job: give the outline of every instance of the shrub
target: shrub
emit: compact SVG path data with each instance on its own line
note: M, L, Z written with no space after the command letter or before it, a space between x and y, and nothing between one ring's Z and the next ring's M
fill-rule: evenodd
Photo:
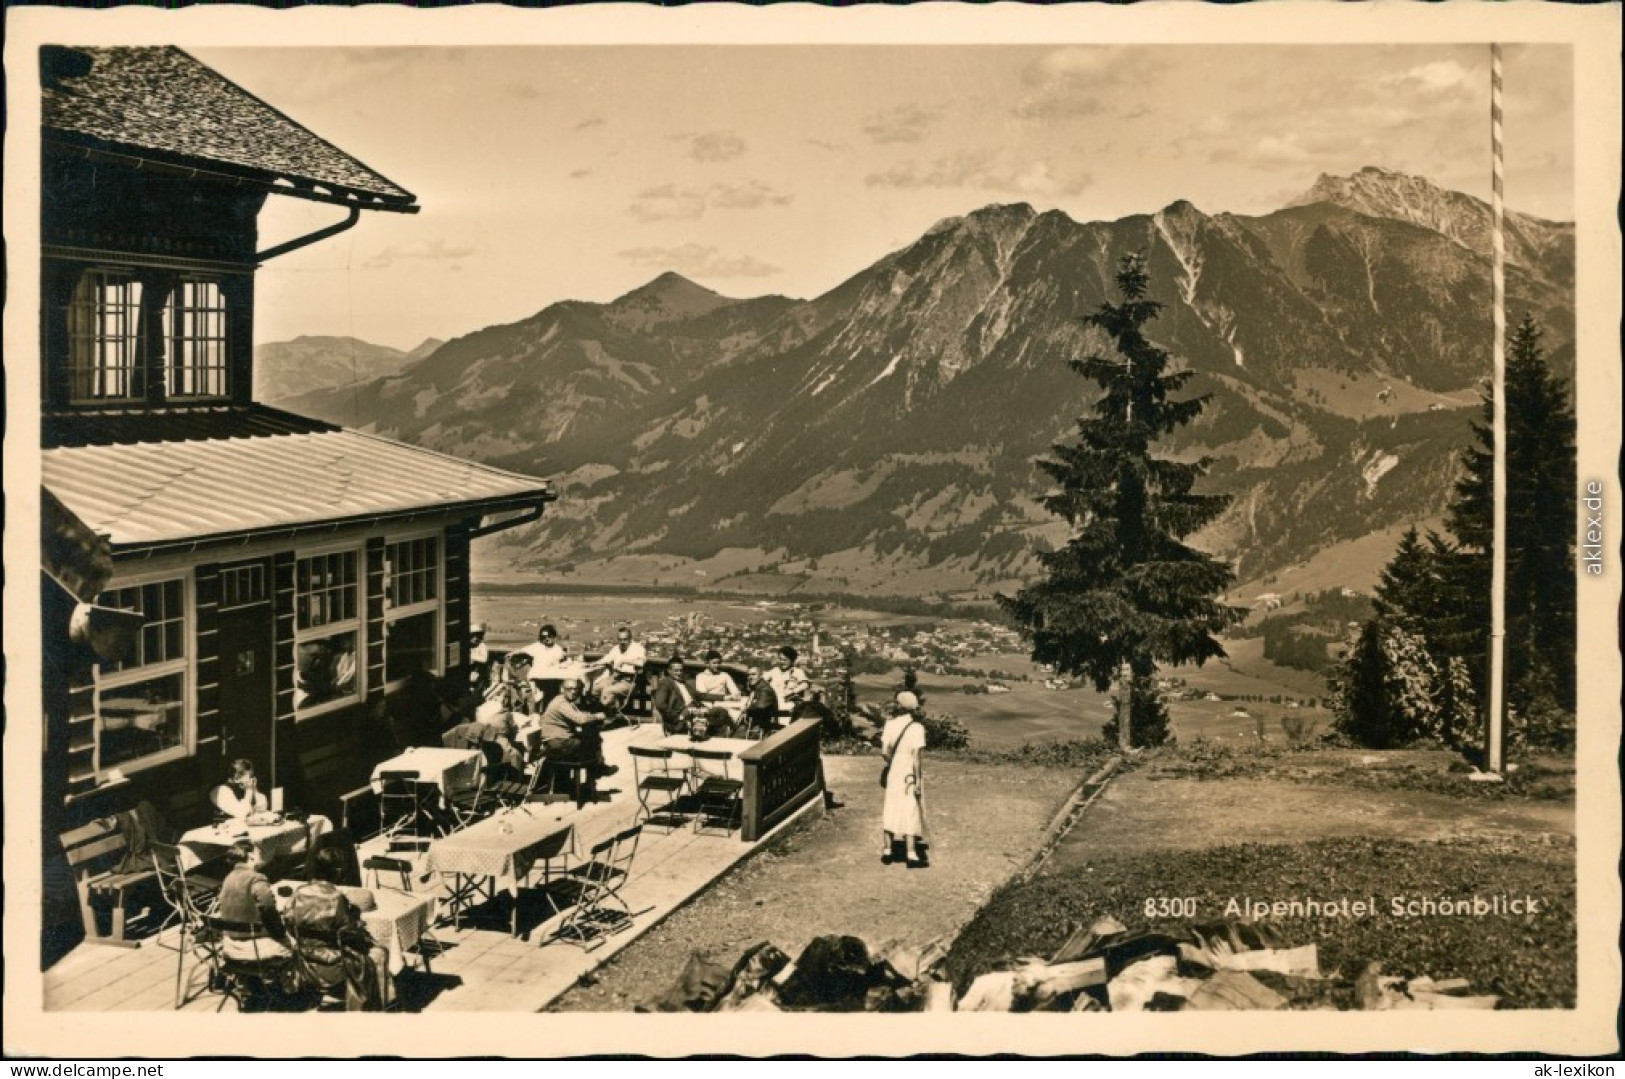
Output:
M926 730L926 748L931 749L966 749L970 743L970 736L966 727L951 716L940 714L921 714L920 721Z

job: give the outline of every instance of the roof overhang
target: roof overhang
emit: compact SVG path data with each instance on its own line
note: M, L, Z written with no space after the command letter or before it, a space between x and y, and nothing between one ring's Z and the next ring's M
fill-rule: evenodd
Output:
M203 181L266 194L273 194L353 208L412 214L421 211L414 196L392 197L362 192L331 183L324 183L210 161L202 163L141 148L126 147L59 131L49 131L41 143L45 151L100 164L110 164L139 171Z
M114 556L122 559L204 547L239 545L278 537L305 538L370 526L393 526L415 521L517 514L515 520L495 522L486 532L534 519L558 496L551 481L502 470L360 432L341 430L129 444L59 446L42 452L42 484L90 531L105 537Z

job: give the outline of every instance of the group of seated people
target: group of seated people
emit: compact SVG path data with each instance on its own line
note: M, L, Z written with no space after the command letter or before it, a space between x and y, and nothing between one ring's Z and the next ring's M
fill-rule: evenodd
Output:
M308 975L321 990L344 987L347 1010L379 1010L388 997L388 954L367 932L356 903L368 904L371 893L353 891L354 900L339 889L336 882L344 875L345 855L335 847L322 847L311 857L310 880L297 886L281 904L251 840L237 840L225 855L231 867L220 888L215 911L220 918L247 927L226 932L219 943L224 957L242 962L267 964L298 955L302 969L284 966L282 988L291 993L299 991Z
M300 989L307 974L322 989L345 987L348 1010L375 1010L386 1000L387 956L367 933L354 902L336 887L348 864L345 852L336 846L324 846L308 854L303 843L290 853L306 858L310 880L301 884L280 902L270 880L273 868L251 838L238 838L223 853L229 870L222 881L213 913L224 920L252 928L228 931L219 943L224 957L246 962L270 963L293 958L296 940L303 974L285 963L283 988L291 993ZM259 785L253 762L242 758L232 761L226 781L212 790L210 800L217 813L227 820L246 822L270 811L270 801ZM356 892L357 902L370 902L370 893Z
M500 746L505 764L518 771L540 759L587 763L602 777L616 770L603 762L602 732L633 721L626 711L648 661L646 648L625 624L617 628L615 645L591 663L571 658L552 623L541 625L535 642L510 652L505 660L492 660L484 643L485 625L476 623L470 658L479 662L470 677L480 699L472 714L439 734L439 743L451 747L490 742ZM723 737L746 731L772 733L793 717L830 715L821 698L822 689L810 683L794 646L780 647L771 667L750 666L743 687L722 666L722 654L713 648L703 655L703 667L690 678L683 658L673 655L649 691L650 706L666 733L688 733L700 718L708 734Z
M605 764L602 747L603 718L586 711L582 706L585 683L572 675L559 680L558 692L545 702L543 693L531 678L533 655L520 649L494 668L484 699L471 718L446 730L441 736L441 744L453 747L492 741L501 747L504 764L516 772L541 761L558 761L588 765L596 778L612 775L618 768Z

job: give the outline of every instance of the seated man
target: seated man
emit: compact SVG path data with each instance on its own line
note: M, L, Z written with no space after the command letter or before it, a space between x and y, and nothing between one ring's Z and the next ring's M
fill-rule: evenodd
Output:
M307 937L298 941L299 954L311 974L324 989L345 985L347 1011L380 1010L387 998L388 958L384 949L374 942L361 922L361 914L334 882L344 873L344 853L331 846L316 851L311 864L312 880L295 890L283 922L298 936L308 929L334 939L332 943Z
M778 697L778 712L781 719L788 718L795 707L804 697L809 683L805 672L797 665L798 653L794 647L787 645L780 648L773 668L767 672L766 677Z
M283 942L284 932L272 888L252 842L242 838L226 850L225 858L231 868L220 887L215 913L222 919L257 927L252 931L231 931L220 941L222 954L228 958L241 961L284 959L291 954Z
M633 640L630 626L624 625L617 628L617 644L604 654L592 667L605 669L606 673L597 686L599 699L606 711L624 713L628 701L635 690L637 679L647 661L647 654L643 645Z
M778 728L778 697L761 668L751 667L748 673L751 689L742 718L745 725L769 733Z
M543 712L532 728L522 728L523 733L534 733L546 761L582 762L590 765L595 775L600 777L615 774L619 769L605 764L602 749L601 721L579 709L583 687L580 679L570 678L562 682L560 692Z
M702 702L738 701L743 697L731 675L721 669L721 655L717 650L711 649L704 654L706 668L695 677L695 696Z
M535 686L529 678L535 658L529 653L521 650L510 654L506 662L493 672L494 682L487 691L484 698L486 702L500 702L502 712L530 715L541 712L539 695Z
M688 714L695 702L695 695L684 682L684 665L681 659L674 656L651 694L651 705L667 734L683 733L688 727Z

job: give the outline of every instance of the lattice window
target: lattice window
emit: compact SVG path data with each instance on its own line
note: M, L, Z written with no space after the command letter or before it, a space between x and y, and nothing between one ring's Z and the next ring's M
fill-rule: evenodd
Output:
M222 397L228 393L228 376L226 334L227 313L224 295L217 282L205 280L187 280L181 282L171 294L164 313L169 365L168 395L172 397Z
M265 602L269 597L267 571L263 561L238 565L221 567L219 574L220 588L220 608L224 610L252 605Z
M77 402L140 399L145 393L139 332L142 286L130 275L120 271L95 269L86 271L78 283L68 311L69 389L71 399Z
M385 681L391 683L407 677L417 668L438 673L442 618L440 576L441 570L439 537L430 536L387 543L385 550Z
M359 617L359 553L349 550L312 555L297 560L295 571L295 707L302 714L357 699L362 692L363 672L360 660L361 632Z
M95 760L99 774L114 768L139 768L173 759L185 750L189 709L188 611L185 579L175 578L117 587L100 595L97 605L136 612L142 616L142 625L124 658L98 664L95 676L96 697Z

